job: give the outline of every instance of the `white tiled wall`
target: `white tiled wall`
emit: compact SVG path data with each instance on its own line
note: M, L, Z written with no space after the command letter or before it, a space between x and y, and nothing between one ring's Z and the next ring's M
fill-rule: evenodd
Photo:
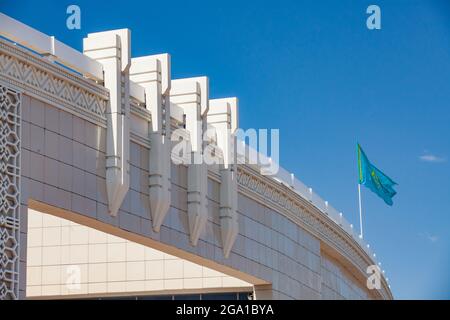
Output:
M29 209L28 213L27 276L26 293L27 297L89 294L103 294L133 292L169 290L237 287L251 287L251 284L204 267L121 238L116 237L70 221Z
M364 296L364 291L356 291L358 281L344 273L334 272L321 257L321 241L272 207L269 201L265 204L242 192L238 194L239 233L229 258L224 258L220 239L219 183L208 178L208 222L196 248L190 245L187 212L187 172L184 166L172 166L171 206L159 233L153 233L148 198L148 179L149 149L130 141L130 188L117 217L110 217L107 208L105 150L106 130L86 120L24 95L22 105L22 137L21 222L28 220L27 205L29 199L79 214L197 255L272 284L273 299L315 299L337 297ZM67 221L30 213L30 224L22 223L21 236L21 268L28 270L29 280L19 277L22 298L26 287L27 296L64 294L109 293L132 291L221 287L233 287L244 284L236 279L202 268L149 249L137 248L121 239L115 239L99 232L87 230ZM66 285L68 267L78 265L82 282L80 288L68 290ZM339 287L332 284L333 278L341 278L344 284ZM29 262L26 256L27 239ZM341 265L336 260L334 266Z
M331 257L322 252L321 264L322 272L322 299L332 300L339 299L350 299L354 300L363 299L368 299L369 297L365 289L356 284L358 283L351 274Z

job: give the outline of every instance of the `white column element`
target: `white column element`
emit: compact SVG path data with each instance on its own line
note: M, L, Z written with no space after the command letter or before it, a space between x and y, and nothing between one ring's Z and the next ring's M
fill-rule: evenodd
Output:
M83 40L84 54L98 61L103 65L104 71L104 86L109 89L110 99L106 114L107 121L106 162L106 178L109 212L112 216L116 216L129 188L129 129L130 115L129 92L129 70L131 62L130 53L130 30L126 29L115 30L90 34Z
M207 221L207 188L208 170L206 164L202 161L203 153L203 141L202 137L203 133L206 129L206 116L209 106L208 98L209 92L208 77L200 77L187 79L173 80L172 83L170 98L171 104L176 105L183 110L185 119L185 126L190 135L191 151L192 149L191 161L188 167L188 180L187 184L188 202L188 214L191 244L196 246L199 238L204 228Z
M131 60L130 79L134 82L144 87L145 91L145 99L146 107L151 113L150 133L151 149L149 155L149 200L154 232L158 232L170 207L171 199L171 162L170 155L171 151L170 108L169 95L171 83L170 76L170 55L166 54L157 55L134 58Z
M210 106L207 118L209 125L215 128L217 137L217 144L223 153L223 162L220 167L221 180L220 189L220 219L222 243L224 256L228 258L235 241L238 233L237 210L237 196L236 153L236 138L234 134L238 126L238 102L237 98L220 99L210 100Z

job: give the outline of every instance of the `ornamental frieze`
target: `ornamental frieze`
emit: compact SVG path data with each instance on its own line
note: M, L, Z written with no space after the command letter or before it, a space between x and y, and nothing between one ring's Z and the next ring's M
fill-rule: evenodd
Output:
M4 83L10 84L13 88L19 88L30 94L34 94L47 102L66 109L71 112L90 118L95 122L103 122L108 100L109 92L99 85L76 74L67 72L67 71L43 57L11 44L3 40L0 40L0 77Z
M281 187L276 186L264 181L264 177L259 177L248 170L249 169L239 168L237 176L239 185L245 189L257 194L263 199L265 203L269 202L289 212L296 220L300 220L302 224L307 226L322 238L326 240L335 247L357 267L364 275L368 265L372 263L367 261L347 240L326 222L324 217L320 218L316 217L317 214L322 215L324 214L317 209L317 213L313 213L293 197L289 197L287 194L276 189ZM384 295L383 289L380 293ZM335 223L330 220L330 223ZM342 233L346 232L342 230Z

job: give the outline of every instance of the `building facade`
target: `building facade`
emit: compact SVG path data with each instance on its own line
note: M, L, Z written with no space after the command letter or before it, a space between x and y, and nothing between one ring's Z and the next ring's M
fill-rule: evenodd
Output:
M238 102L236 98L210 99L208 77L171 79L170 56L166 54L132 58L130 53L131 33L125 29L90 34L84 39L82 53L5 15L0 15L0 138L0 299L81 298L181 298L328 299L393 299L392 294L382 274L379 289L369 289L366 284L368 266L376 265L375 256L339 213L310 189L284 171L271 175L263 174L261 164L246 161L252 151L246 146L237 151L233 133L238 127ZM191 163L187 160L212 154L220 160L218 164ZM178 153L174 147L180 140L187 141L189 153ZM214 133L203 139L209 128Z

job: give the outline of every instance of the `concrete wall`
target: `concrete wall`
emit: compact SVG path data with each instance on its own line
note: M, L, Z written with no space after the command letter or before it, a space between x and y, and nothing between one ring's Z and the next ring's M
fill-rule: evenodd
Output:
M105 176L104 129L78 117L33 98L24 95L23 101L22 162L22 220L27 221L26 209L29 202L33 208L71 220L90 224L95 228L117 235L196 263L256 285L271 284L271 297L287 299L318 299L331 297L330 290L335 290L341 297L352 298L356 295L340 286L340 290L325 281L322 289L322 279L329 279L331 272L327 258L321 257L321 241L278 212L241 193L238 198L239 233L229 259L224 259L221 247L218 205L219 183L210 178L208 184L208 223L197 247L193 247L189 242L187 215L186 178L186 168L182 166L172 166L172 206L159 234L152 232L148 203L147 179L148 149L134 142L131 143L130 166L131 182L130 189L117 217L113 217L108 214L106 206ZM27 229L22 226L22 262L26 263L25 242L29 241L28 247L40 248L35 229L27 236ZM31 295L37 295L41 289L31 287L38 284L33 272L40 272L33 252L28 255L33 256L29 276L33 275L27 287ZM142 288L143 284L126 283L122 281L121 287L106 286L106 292ZM354 279L346 278L335 272L334 276L344 279L347 285L352 286ZM53 286L43 291L47 294L60 292ZM100 290L100 286L96 286L91 290ZM41 278L41 284L48 283ZM41 259L48 259L46 254Z
M252 291L252 285L243 281L205 267L115 236L75 223L71 221L29 209L28 214L27 280L26 291L27 297L33 298L46 297L90 295L95 296L137 294L152 294L198 292L222 292L246 289Z
M159 236L151 231L146 183L147 175L148 149L135 143L131 143L131 186L117 218L111 217L106 210L106 201L104 161L103 129L75 116L35 99L24 96L23 103L23 182L23 203L27 203L28 198L59 208L110 224L121 229L134 232L180 248L206 259L214 260L231 268L258 278L260 283L271 283L275 298L320 299L323 292L321 273L327 269L321 264L320 241L282 215L252 199L240 194L238 199L239 223L239 234L229 260L224 259L221 250L218 215L218 203L219 183L210 179L208 184L209 220L199 246L195 248L189 245L187 231L186 167L172 166L172 206ZM38 229L32 229L28 239L31 251L41 250L35 235ZM34 276L27 287L31 296L43 289L32 288L36 282ZM47 287L45 294L61 292L54 287ZM37 272L36 259L32 260L33 272ZM125 288L135 288L132 283L124 284ZM119 288L107 287L107 293ZM202 263L195 255L191 260ZM24 242L26 230L22 229ZM41 279L41 284L48 283ZM168 232L169 238L164 237Z
M372 297L353 275L347 270L335 259L323 252L322 251L321 265L322 287L321 293L322 295L322 299L334 300L339 299L350 299L355 300L372 298Z
M238 196L239 225L240 232L235 245L235 252L257 263L258 267L272 284L272 289L277 297L284 299L319 299L321 290L320 263L320 241L309 233L293 224L287 218L280 215L271 209L243 195Z

